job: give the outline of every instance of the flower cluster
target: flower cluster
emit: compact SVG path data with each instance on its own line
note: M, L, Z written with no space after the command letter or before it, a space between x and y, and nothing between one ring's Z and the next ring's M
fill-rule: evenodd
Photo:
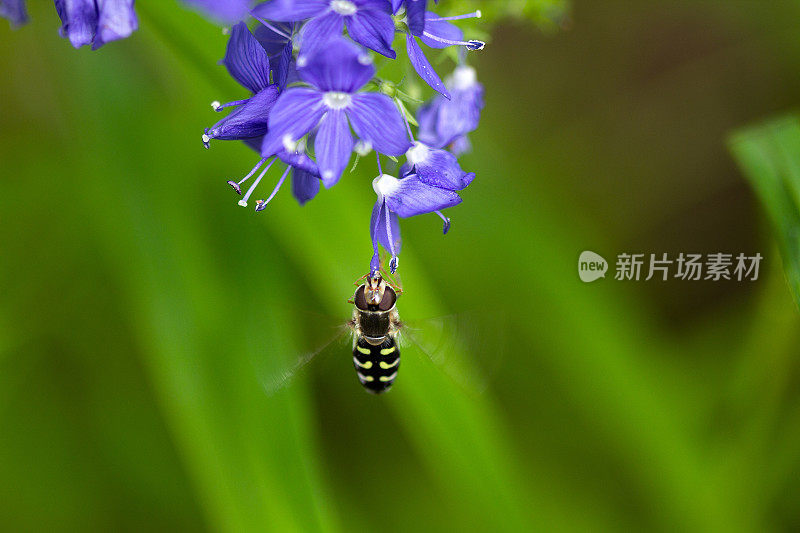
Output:
M378 176L371 183L377 196L369 227L374 249L370 266L373 273L380 268L380 245L391 255L390 271L396 271L401 244L399 219L433 212L443 219L446 234L451 222L441 211L462 202L458 192L467 187L476 176L461 169L457 157L469 149L468 134L477 128L483 104L483 90L472 67L466 65L466 51L483 49L483 41L465 39L455 21L482 16L478 12L444 18L429 10L429 0L268 0L253 7L254 0L182 0L186 4L225 24L233 24L223 62L232 77L250 93L249 97L223 104L211 103L215 111L231 110L226 116L203 132L202 139L207 149L212 140L242 140L259 154L256 164L241 180L228 182L241 197L238 204L247 207L254 192L277 160L285 167L269 197L255 201L255 211L263 211L291 174L292 192L302 206L318 194L321 184L328 189L338 182L355 152L357 159L376 151ZM109 42L127 37L139 27L133 0L53 0L62 24L60 32L76 49L89 44L94 50ZM399 88L402 83L416 85L415 79L394 81L377 77L375 57L383 62L399 60L394 48L398 35L405 41L407 63L434 92L434 97L412 113L407 108L420 103ZM457 47L458 64L450 77L443 82L420 45L434 49ZM27 22L25 0L0 0L0 15L16 26ZM393 159L406 157L393 174L383 173L380 155Z
M249 98L226 103L212 102L215 111L233 109L224 118L204 131L203 142L207 148L212 140L242 140L260 154L256 164L241 180L228 182L241 197L238 204L246 207L258 186L276 160L286 167L268 198L256 201L255 210L262 211L275 196L291 171L293 194L302 205L324 188L337 184L355 152L357 160L375 150L379 175L371 183L377 196L369 227L374 250L370 266L372 273L380 269L380 245L391 255L390 271L396 271L401 244L399 219L433 212L443 219L446 234L451 222L441 211L462 202L458 192L467 187L476 176L461 169L457 157L469 148L468 134L477 128L483 103L483 90L472 67L466 65L466 51L482 49L484 42L464 39L462 32L452 21L480 16L480 12L443 18L428 10L428 0L268 0L249 11L255 22L253 32L243 20L232 27L223 63L233 78L251 93ZM407 106L416 102L399 89L397 82L376 77L375 54L392 61L399 57L393 48L397 34L404 34L408 60L421 79L435 91L433 98L412 114ZM458 64L451 76L442 82L419 44L434 48L459 47ZM381 154L395 161L403 155L406 161L392 174L382 172Z
M54 0L56 10L63 24L58 33L69 41L76 48L91 44L93 51L109 42L129 37L138 27L138 21L134 8L134 0ZM252 0L183 0L186 4L197 8L212 18L225 23L233 23L247 16ZM12 26L19 26L28 22L25 0L0 0L0 17L8 19Z

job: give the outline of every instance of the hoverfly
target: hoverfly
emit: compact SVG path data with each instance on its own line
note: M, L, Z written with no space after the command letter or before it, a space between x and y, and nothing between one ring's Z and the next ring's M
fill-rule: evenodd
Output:
M388 391L395 382L400 367L400 346L412 347L447 375L459 385L473 392L481 393L485 388L481 373L467 370L471 365L463 360L464 342L477 334L482 335L484 328L474 322L464 324L464 316L454 315L419 321L412 327L400 321L397 305L397 301L402 292L400 285L378 271L362 277L356 283L357 288L348 303L353 305L352 318L344 324L339 321L334 329L339 331L317 349L298 357L295 363L284 370L266 377L263 381L265 392L270 395L287 386L305 366L321 353L332 354L341 352L329 346L344 348L337 340L342 340L348 332L352 339L352 359L358 380L367 392L378 394ZM310 327L311 330L326 331L327 327ZM478 349L483 353L490 350Z
M366 276L366 282L358 287L351 301L354 305L353 318L349 324L354 334L353 362L359 380L368 392L379 394L390 389L398 373L400 361L400 352L396 337L402 326L396 307L398 296L397 290L385 281L379 271Z

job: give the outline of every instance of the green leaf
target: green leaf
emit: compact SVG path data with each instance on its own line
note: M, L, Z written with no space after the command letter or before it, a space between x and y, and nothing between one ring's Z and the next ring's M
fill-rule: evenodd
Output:
M782 252L785 273L796 302L800 306L800 120L793 115L774 120L765 124L740 131L731 136L729 146L739 165L754 188L773 225L780 248Z

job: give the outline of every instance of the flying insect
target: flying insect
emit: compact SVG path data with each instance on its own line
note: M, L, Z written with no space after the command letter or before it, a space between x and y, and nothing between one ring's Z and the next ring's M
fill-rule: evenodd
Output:
M338 324L332 328L336 332L314 350L298 357L294 364L275 374L265 376L262 381L266 394L271 395L285 387L320 354L333 355L344 349L344 338L349 333L352 340L352 359L357 378L366 391L376 395L386 392L394 385L400 366L400 346L415 348L412 352L418 352L466 390L481 393L487 386L480 371L474 370L472 362L463 359L466 342L474 348L476 343L468 343L484 337L486 317L482 317L477 321L463 315L449 315L417 322L413 328L401 321L397 308L397 301L402 292L400 285L378 271L363 277L356 282L357 288L348 303L353 305L352 318L345 323L331 319ZM309 331L323 332L330 329L311 316ZM484 342L480 342L479 352L488 352Z
M379 394L389 390L397 377L400 361L400 352L397 341L397 336L402 326L396 306L398 291L384 280L379 271L367 276L366 282L358 287L352 301L354 305L353 318L349 324L354 334L353 362L359 380L368 392Z

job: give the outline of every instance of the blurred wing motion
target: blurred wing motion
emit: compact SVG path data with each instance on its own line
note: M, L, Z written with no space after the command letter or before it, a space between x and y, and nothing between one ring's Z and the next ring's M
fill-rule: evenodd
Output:
M301 322L306 329L305 346L299 347L289 359L292 362L272 371L262 372L261 382L266 395L271 396L290 386L300 374L304 374L312 362L318 362L322 359L327 359L332 353L334 358L338 355L341 360L346 363L342 365L343 371L348 370L349 353L352 349L349 343L352 338L351 330L344 321L337 321L329 317L307 313L307 317Z
M487 388L491 377L503 361L508 338L505 331L505 321L498 315L485 316L480 313L468 312L428 319L403 322L397 338L401 351L408 348L407 355L420 351L423 355L423 365L433 363L438 372L442 372L459 387L472 394L483 394ZM323 360L331 360L339 362L324 371L345 374L352 372L353 331L345 320L309 312L299 312L296 323L302 327L301 345L291 348L291 355L276 353L264 353L263 358L281 357L285 364L274 364L273 360L264 359L259 366L272 366L269 370L260 372L263 389L268 396L272 396L289 387L300 376L308 373L310 368L319 366ZM400 378L400 387L403 379L414 379L408 375Z
M399 336L402 345L414 346L451 379L461 387L470 392L480 394L485 392L492 377L505 358L507 337L504 333L504 320L496 314L485 316L480 313L462 313L429 319L405 321Z

